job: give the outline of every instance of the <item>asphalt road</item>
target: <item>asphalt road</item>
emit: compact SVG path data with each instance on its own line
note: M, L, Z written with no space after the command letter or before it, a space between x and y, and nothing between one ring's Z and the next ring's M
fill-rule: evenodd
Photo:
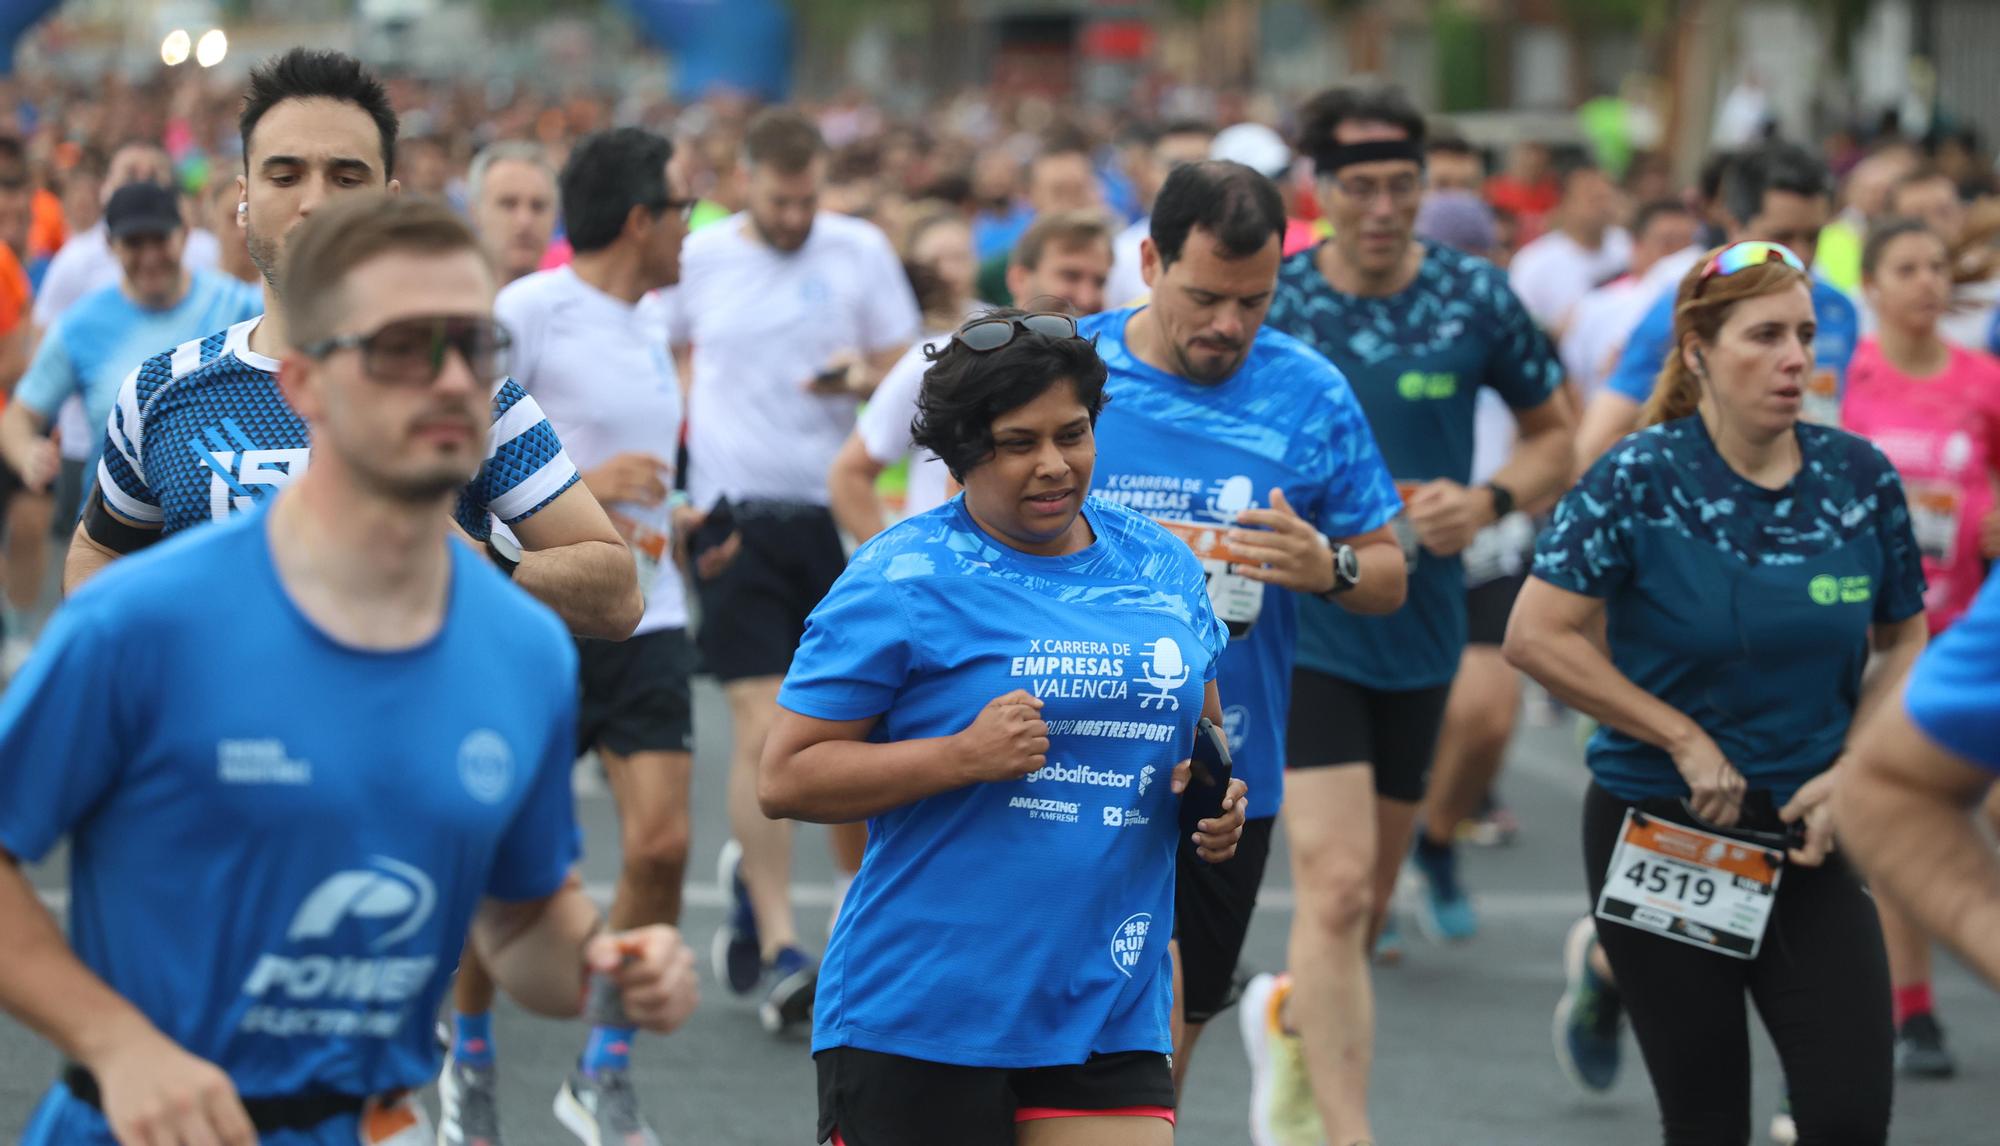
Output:
M1502 790L1525 824L1522 839L1512 848L1471 851L1467 877L1482 911L1484 930L1474 942L1450 948L1429 945L1412 932L1408 960L1375 976L1380 1030L1373 1093L1378 1139L1385 1146L1623 1146L1658 1141L1652 1096L1628 1038L1628 1067L1609 1095L1586 1098L1565 1081L1550 1055L1550 1012L1561 988L1560 947L1567 926L1585 907L1577 852L1577 812L1585 775L1566 729L1527 729L1518 741ZM750 1007L710 988L695 1019L672 1039L641 1039L635 1062L647 1107L666 1144L801 1144L812 1141L815 1105L812 1067L803 1041L777 1041L763 1032ZM1893 1142L1903 1146L1958 1146L2000 1139L2000 1001L1941 957L1937 998L1963 1070L1951 1083L1905 1084L1899 1093ZM582 1028L525 1017L503 1003L496 1037L503 1070L505 1129L513 1146L570 1142L550 1115L549 1100L581 1045ZM727 716L718 692L704 682L698 691L696 854L685 927L703 957L722 910L713 877L716 855L727 834L724 806ZM1245 1143L1248 1068L1230 1011L1199 1049L1182 1111L1180 1142ZM0 1139L13 1141L56 1066L53 1054L24 1029L0 1017ZM1291 895L1282 851L1274 859L1245 959L1254 968L1277 968L1282 962ZM607 795L582 772L580 809L590 842L585 876L601 893L615 875L616 821ZM830 891L828 858L818 828L798 832L797 867L807 940L823 942ZM1757 1142L1778 1095L1776 1060L1757 1033ZM63 879L59 861L34 872L36 883L60 903Z

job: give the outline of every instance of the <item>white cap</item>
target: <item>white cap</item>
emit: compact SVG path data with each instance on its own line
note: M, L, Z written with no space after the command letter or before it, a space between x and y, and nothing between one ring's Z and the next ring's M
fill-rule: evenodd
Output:
M1210 159L1234 161L1249 167L1275 180L1281 180L1288 174L1292 161L1292 151L1279 134L1270 127L1255 123L1240 123L1222 130L1211 142Z

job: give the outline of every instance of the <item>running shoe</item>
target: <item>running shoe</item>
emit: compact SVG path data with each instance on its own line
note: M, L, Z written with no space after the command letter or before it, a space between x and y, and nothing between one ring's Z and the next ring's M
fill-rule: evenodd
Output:
M1283 1031L1279 1011L1288 987L1288 978L1260 973L1247 985L1237 1017L1252 1073L1250 1128L1253 1146L1323 1146L1324 1134L1299 1038Z
M1572 926L1565 943L1564 962L1567 986L1554 1011L1553 1034L1557 1061L1571 1081L1587 1092L1600 1093L1609 1089L1615 1081L1620 1063L1623 1006L1615 985L1598 976L1588 957L1597 944L1594 921L1587 916Z
M1489 791L1475 817L1461 822L1456 833L1459 841L1479 847L1502 847L1514 845L1521 829L1518 818L1498 797L1497 793Z
M1385 920L1375 943L1373 957L1377 964L1391 967L1399 965L1404 959L1406 951L1399 924L1397 912L1392 908Z
M1908 1016L1897 1033L1895 1047L1895 1061L1898 1072L1906 1077L1940 1079L1952 1078L1956 1072L1956 1061L1945 1044L1944 1031L1931 1013L1920 1013Z
M1418 926L1429 940L1436 943L1456 943L1472 939L1478 931L1477 913L1458 879L1458 858L1454 848L1429 849L1420 845L1413 852L1413 865L1421 875L1423 886L1417 898L1416 913Z
M448 1056L439 1079L439 1101L440 1115L437 1128L437 1146L500 1146L496 1087L496 1069L492 1066L477 1067L459 1062L455 1057Z
M659 1138L645 1121L627 1071L602 1071L590 1076L579 1068L573 1072L555 1098L554 1113L561 1124L587 1146L660 1146Z
M1781 1097L1779 1111L1773 1116L1769 1129L1769 1136L1774 1146L1796 1146L1799 1140L1799 1133L1790 1109L1789 1096L1788 1092Z
M782 949L765 970L765 976L770 986L760 1009L760 1017L766 1030L774 1034L783 1034L812 1019L818 967L817 962L795 946Z
M725 843L718 862L718 883L724 900L731 905L729 915L712 942L711 956L714 973L726 990L738 997L747 997L755 992L762 978L763 968L757 922L746 887L740 877L742 846L732 839Z

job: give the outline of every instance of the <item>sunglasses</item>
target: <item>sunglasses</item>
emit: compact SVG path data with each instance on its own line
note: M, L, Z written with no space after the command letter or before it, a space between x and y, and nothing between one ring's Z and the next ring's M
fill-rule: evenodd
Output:
M1808 272L1806 266L1789 248L1777 243L1762 241L1744 241L1722 248L1703 268L1693 295L1698 298L1707 281L1716 277L1725 277L1753 267L1779 261L1803 274Z
M1012 342L1018 333L1026 332L1054 339L1079 338L1076 321L1071 315L1054 312L1034 312L1022 316L979 318L965 324L954 333L953 339L976 353L987 353L998 349Z
M303 354L320 361L341 350L359 350L365 374L378 382L401 386L423 386L433 384L441 374L449 353L455 349L479 383L490 385L505 373L505 357L513 342L506 329L490 319L464 316L425 316L392 321L372 333L335 336L302 348Z
M650 205L656 216L671 211L676 212L682 222L691 221L691 217L699 203L699 198L675 199L669 198Z

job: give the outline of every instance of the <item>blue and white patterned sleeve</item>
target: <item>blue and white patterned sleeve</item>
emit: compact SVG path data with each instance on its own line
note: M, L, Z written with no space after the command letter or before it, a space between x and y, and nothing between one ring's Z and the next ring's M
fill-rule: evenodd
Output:
M119 388L106 426L106 439L101 455L97 484L107 505L120 517L139 525L159 525L165 520L159 499L147 479L143 457L144 437L144 409L149 396L172 377L172 354L156 354L128 376Z
M1343 374L1329 363L1326 368L1332 379L1326 391L1333 407L1329 439L1329 476L1323 491L1318 524L1320 531L1332 538L1354 537L1385 526L1403 510L1402 501L1360 404Z
M1560 385L1564 374L1555 347L1497 268L1482 268L1481 282L1486 292L1485 300L1494 317L1496 340L1485 381L1515 410L1535 408L1549 399Z
M1632 478L1619 456L1630 452L1623 442L1598 460L1556 507L1552 523L1537 540L1532 569L1533 575L1555 586L1590 597L1605 598L1631 578L1630 519L1634 508L1628 498Z
M474 538L483 540L489 532L488 512L511 527L533 516L580 479L580 475L542 411L521 386L510 378L503 383L493 399L493 424L488 456L479 473L462 493L454 517Z

